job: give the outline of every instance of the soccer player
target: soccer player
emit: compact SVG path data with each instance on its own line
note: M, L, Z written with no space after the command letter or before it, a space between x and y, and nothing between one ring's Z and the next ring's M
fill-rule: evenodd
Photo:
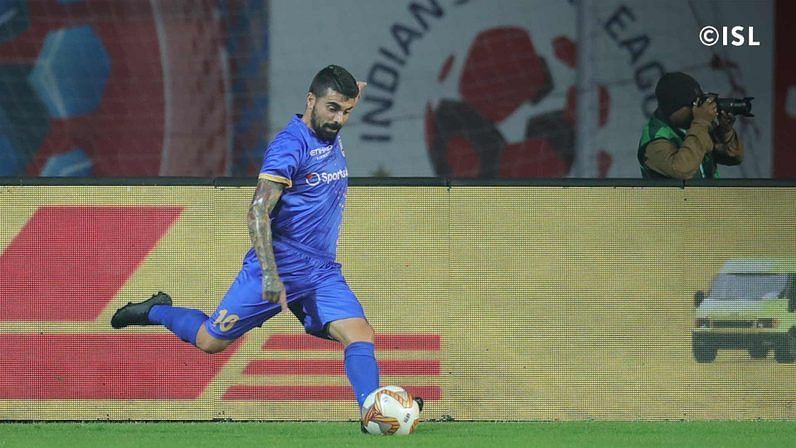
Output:
M140 303L129 303L116 311L110 322L115 329L133 325L163 325L183 340L210 354L222 351L236 339L279 313L288 309L302 322L307 333L340 342L344 348L344 367L360 408L368 394L379 387L379 371L374 353L374 330L367 321L362 307L343 277L340 264L335 262L337 241L346 197L348 173L340 133L357 103L366 83L358 81L341 66L329 65L316 74L310 86L303 115L296 115L276 136L266 150L256 189L248 213L248 226L252 247L244 257L242 268L214 313L209 317L200 310L172 306L172 299L163 291Z

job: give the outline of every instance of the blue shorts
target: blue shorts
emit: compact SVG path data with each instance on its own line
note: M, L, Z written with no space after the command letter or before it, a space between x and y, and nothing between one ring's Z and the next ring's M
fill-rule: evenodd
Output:
M329 339L328 324L336 320L351 318L365 318L364 310L342 275L341 265L328 257L311 253L295 243L273 241L274 253L278 271L286 290L288 305L293 314L301 321L307 333ZM262 297L262 270L254 251L250 250L245 256L241 270L215 311L205 323L205 327L209 334L220 339L236 339L253 328L258 327L281 311L280 304L264 301Z

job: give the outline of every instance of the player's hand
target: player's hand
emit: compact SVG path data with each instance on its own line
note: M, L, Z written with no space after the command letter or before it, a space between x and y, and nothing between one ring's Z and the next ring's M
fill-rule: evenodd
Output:
M692 111L694 120L699 120L706 121L712 124L716 118L718 114L717 108L714 97L708 97L702 104L693 106Z
M264 275L262 283L263 300L273 303L279 303L283 311L288 311L286 296L286 292L283 284L277 276Z

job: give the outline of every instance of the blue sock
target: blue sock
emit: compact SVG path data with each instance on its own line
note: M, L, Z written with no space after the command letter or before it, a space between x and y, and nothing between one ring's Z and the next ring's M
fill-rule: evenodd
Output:
M355 342L350 344L345 348L344 355L344 362L346 373L353 389L360 407L362 407L365 399L371 392L379 387L379 369L376 361L374 344L369 342Z
M169 306L170 305L155 305L149 310L148 319L153 323L163 325L182 340L195 345L197 333L200 327L209 317L201 311L194 309Z

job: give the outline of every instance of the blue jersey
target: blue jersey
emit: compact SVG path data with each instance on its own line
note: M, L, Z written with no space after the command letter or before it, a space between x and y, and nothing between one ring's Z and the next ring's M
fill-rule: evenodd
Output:
M337 242L346 198L348 173L339 131L334 141L321 140L296 114L282 131L278 133L266 150L259 177L284 184L285 188L279 201L271 214L271 227L274 242L296 243L325 258L335 259Z
M259 177L284 184L283 194L270 216L273 241L273 248L279 276L284 285L290 310L300 319L308 333L329 339L328 323L338 320L352 318L365 318L364 310L342 275L341 265L335 262L337 241L346 197L348 173L339 133L333 142L321 140L296 116L274 139L266 150ZM265 322L280 312L280 305L262 300L262 269L253 248L247 252L240 272L212 316L204 324L209 334L221 339L234 339Z

